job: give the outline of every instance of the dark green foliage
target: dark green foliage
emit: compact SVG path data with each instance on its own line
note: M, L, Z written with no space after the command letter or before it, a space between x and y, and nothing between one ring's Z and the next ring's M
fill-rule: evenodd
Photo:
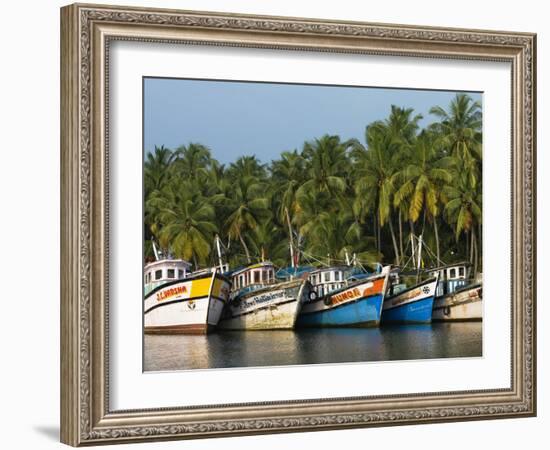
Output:
M233 266L269 259L279 266L290 265L290 243L302 263L316 261L341 263L354 255L364 264L386 263L405 264L410 256L410 235L421 235L433 254L425 259L425 265L438 264L438 259L448 263L466 259L472 262L477 270L481 270L482 190L481 167L482 159L481 106L466 95L459 93L447 108L435 107L429 112L440 120L423 130L418 126L420 117L411 109L392 106L388 119L367 125L363 143L357 139L342 141L339 136L325 135L304 143L302 150L283 151L280 158L264 165L254 156L243 156L226 167L213 158L210 149L198 143L191 143L174 151L158 146L145 160L144 184L145 198L145 258L152 258L151 238L165 251L192 262L198 267L216 264L214 241L216 234L222 239L225 259Z

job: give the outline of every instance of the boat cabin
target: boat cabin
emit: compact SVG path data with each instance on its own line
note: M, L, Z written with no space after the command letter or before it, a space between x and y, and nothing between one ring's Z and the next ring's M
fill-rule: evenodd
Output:
M262 262L257 264L256 264L237 270L231 274L232 286L233 290L239 290L245 288L256 287L275 283L275 268L271 262Z
M191 263L180 259L167 259L163 260L159 260L148 264L144 267L144 285L146 293L160 285L174 280L186 278L188 275Z
M436 297L442 296L453 292L465 286L469 283L468 279L469 275L469 263L461 263L459 264L440 267L431 270L430 273L433 276L439 275L438 284L436 290Z
M308 278L313 287L314 290L319 298L343 287L347 284L345 280L349 266L342 266L340 267L331 267L314 270L309 274Z

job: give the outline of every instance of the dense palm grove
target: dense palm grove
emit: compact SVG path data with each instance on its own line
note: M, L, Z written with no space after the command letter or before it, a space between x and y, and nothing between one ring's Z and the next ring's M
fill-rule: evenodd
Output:
M146 156L144 179L145 213L145 258L153 258L152 240L164 251L202 267L216 264L215 236L219 235L223 244L224 257L232 267L267 259L282 267L290 265L290 246L301 263L337 264L354 255L362 264L372 266L377 262L404 265L411 261L411 236L422 236L427 248L423 265L469 261L481 272L482 226L482 160L481 105L466 94L458 94L446 108L435 106L429 112L436 121L423 130L419 126L420 116L410 109L393 106L387 119L367 125L363 139L342 140L339 136L324 135L305 143L300 150L283 151L278 159L264 165L254 156L243 156L227 166L219 163L208 148L198 143L190 143L173 150L158 146Z

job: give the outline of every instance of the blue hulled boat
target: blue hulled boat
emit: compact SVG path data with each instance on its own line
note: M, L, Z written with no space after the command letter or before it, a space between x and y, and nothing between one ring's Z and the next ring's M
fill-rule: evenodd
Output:
M312 289L310 297L303 305L296 324L296 327L377 326L380 322L384 294L386 290L389 273L389 268L384 268L382 273L371 274L359 273L352 274L356 270L346 266L325 268L312 271L308 276Z
M438 277L436 276L416 284L410 287L395 283L391 285L384 301L381 319L383 323L430 323L432 319L432 312Z

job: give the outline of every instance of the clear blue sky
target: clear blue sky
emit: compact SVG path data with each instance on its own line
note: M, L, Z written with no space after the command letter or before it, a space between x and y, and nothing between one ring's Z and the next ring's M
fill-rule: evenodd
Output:
M174 149L183 144L194 142L208 146L216 159L222 163L228 164L243 155L255 155L264 163L277 159L282 151L296 149L300 150L304 142L326 134L338 134L343 140L355 137L364 142L365 126L373 121L386 118L389 114L392 103L401 107L410 107L424 116L421 127L435 120L428 112L432 106L439 105L446 108L457 92L377 88L218 81L175 79L144 78L144 149L146 153L161 145ZM476 100L481 101L481 93L469 93Z

